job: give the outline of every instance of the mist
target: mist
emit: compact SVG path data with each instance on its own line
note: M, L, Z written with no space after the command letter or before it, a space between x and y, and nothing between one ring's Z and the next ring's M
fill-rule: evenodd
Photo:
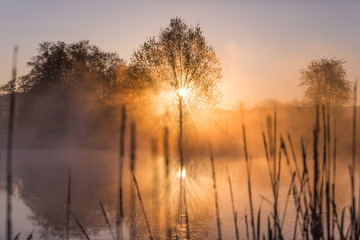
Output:
M123 15L110 9L102 16L99 11L104 7L99 5L91 11L78 3L68 12L55 16L66 19L66 31L78 32L69 38L56 23L40 40L33 57L24 49L28 70L25 74L21 47L14 47L11 80L0 85L0 217L0 239L104 239L120 240L261 239L358 239L360 235L360 191L358 121L360 113L357 98L357 81L353 82L359 61L356 54L358 34L353 29L355 7L332 5L326 8L321 4L301 4L293 6L276 4L241 4L241 15L232 4L200 3L188 7L197 14L208 9L203 19L189 23L182 17L170 18L166 25L156 23L165 13L180 16L177 6L170 4L177 12L159 11L158 5L151 3L145 12L130 10ZM87 37L95 34L94 41L116 51L105 51L86 40L71 43L59 40ZM220 9L229 15L222 19ZM43 13L50 14L45 3ZM128 16L116 22L118 16ZM47 15L40 23L50 20ZM261 14L252 14L256 8ZM156 18L150 17L150 13L156 13ZM49 36L56 30L59 35ZM327 9L329 13L317 14ZM18 29L10 22L10 28Z
M117 167L119 155L119 147L121 112L122 107L126 105L127 117L125 136L124 183L125 235L129 234L130 219L131 191L133 185L130 169L130 124L136 125L136 146L135 173L154 236L159 239L164 237L165 204L171 209L169 214L172 224L176 223L176 211L178 203L178 172L179 166L177 109L162 114L156 109L160 105L142 101L148 97L143 94L141 98L131 95L116 94L109 97L99 98L85 88L78 89L72 92L60 91L55 88L29 95L18 94L16 100L16 112L14 136L13 165L16 189L15 194L32 213L27 217L33 225L39 238L63 238L66 209L67 179L70 168L72 179L72 208L73 213L89 233L97 238L106 239L110 237L104 217L99 206L99 200L104 205L111 222L115 222L116 217ZM215 161L223 234L224 238L233 238L233 230L227 177L231 177L234 188L235 206L238 212L241 236L245 235L244 216L249 214L242 125L246 128L248 152L251 159L251 166L254 207L262 209L262 222L267 222L266 215L271 213L271 207L263 198L271 199L270 183L266 164L262 133L269 134L268 130L274 123L275 113L277 124L277 134L289 144L287 135L291 136L297 158L301 159L301 147L300 139L303 138L310 160L312 156L313 130L315 119L315 107L299 106L277 102L276 106L270 102L251 108L232 110L212 109L204 113L196 115L189 109L184 116L183 137L184 166L186 170L188 211L192 237L199 239L208 239L216 235L215 227L215 212L213 201L209 145L211 145ZM338 107L329 110L331 137L337 139L337 186L338 190L337 201L339 206L346 205L350 191L347 166L351 163L352 124L352 107ZM164 127L169 129L169 145L170 193L165 193ZM136 198L136 233L138 237L147 235L146 225L140 210L139 203ZM281 174L282 183L280 204L285 204L286 193L292 177L284 169ZM70 226L74 238L81 236L81 231L73 221ZM7 129L6 115L2 115L1 129L5 137ZM295 207L289 206L287 219L294 222ZM291 236L294 227L284 226L284 236ZM5 159L6 138L2 137L2 159ZM15 229L22 230L14 223ZM320 137L319 146L323 144Z

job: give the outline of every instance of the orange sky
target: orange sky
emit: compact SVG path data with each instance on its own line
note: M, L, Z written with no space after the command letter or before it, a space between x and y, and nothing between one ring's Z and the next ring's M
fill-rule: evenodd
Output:
M221 62L224 76L221 85L223 96L222 108L231 108L239 101L244 101L250 105L268 98L275 98L285 101L302 97L302 90L298 88L299 70L307 65L311 60L326 57L344 58L347 62L345 66L350 81L354 81L359 74L360 60L360 29L357 25L360 21L360 3L355 1L303 1L299 2L279 0L275 1L212 1L190 1L172 2L159 0L130 2L116 1L67 1L51 2L38 0L30 3L24 0L15 2L5 1L0 2L0 30L1 34L0 55L0 83L5 83L11 77L11 56L13 45L18 44L20 48L18 61L19 75L27 74L26 62L35 54L38 44L43 41L59 41L74 42L85 39L107 51L115 51L128 62L133 51L150 36L157 35L161 27L166 26L172 17L181 16L190 26L199 23L206 39L214 48Z

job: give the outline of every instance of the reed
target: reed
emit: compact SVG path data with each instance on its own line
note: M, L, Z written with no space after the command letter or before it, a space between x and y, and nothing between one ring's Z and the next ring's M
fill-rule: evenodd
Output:
M10 83L10 94L9 117L8 125L7 146L6 170L7 189L6 206L6 234L7 240L12 240L12 196L13 192L12 181L13 183L12 174L12 161L13 139L14 124L15 108L15 98L16 90L17 68L17 60L18 48L16 45L13 52L13 55L12 81Z
M299 216L302 215L304 219L304 214L302 210L301 203L301 199L305 185L305 183L309 180L304 178L306 177L303 175L300 186L300 191L298 195L295 185L294 187L293 185L293 191L294 201L296 208L296 218L294 228L293 236L293 240L295 240L297 235L297 232L298 222L301 226L301 224L299 221Z
M335 235L335 224L336 218L334 217L338 214L336 214L335 201L335 194L336 190L335 186L336 180L336 141L337 143L336 134L336 129L334 126L334 135L333 152L333 169L332 194L332 232L333 239Z
M314 166L313 193L313 197L312 206L310 206L311 210L311 233L314 239L319 239L323 237L323 231L321 215L322 204L322 200L320 197L319 189L321 189L321 186L319 186L319 181L320 177L319 172L319 164L318 149L319 133L320 129L319 124L319 106L316 106L316 119L315 126L313 132L314 143L313 147L314 157Z
M246 168L247 176L248 190L250 209L251 219L250 219L253 238L253 240L257 239L256 238L255 230L254 217L254 213L252 197L251 184L251 172L250 167L248 154L247 147L246 134L244 125L242 125L244 152L245 156Z
M137 191L137 195L140 203L143 215L147 228L150 240L154 240L149 223L143 202L141 196L140 190L135 176L134 173L132 173L133 181L135 185Z
M187 240L190 240L191 236L190 238L190 232L189 217L188 209L187 206L186 193L184 190L184 200L185 212L185 216L186 232L186 236Z
M286 147L284 139L283 139L281 135L280 138L280 150L284 153L287 165L289 171L289 175L292 176L295 174L296 177L296 173L297 172L293 171L290 161L288 153Z
M169 197L170 190L169 169L169 131L167 127L164 128L163 145L164 154L165 176L165 195L166 199L164 203L165 211L165 217L166 233L166 237L167 239L171 239L171 227L170 222Z
M276 156L276 146L277 142L276 137L277 133L277 115L275 110L274 113L274 124L271 123L271 117L267 117L267 128L270 147L268 148L266 137L264 132L262 133L266 159L268 167L272 191L274 199L273 206L273 230L271 233L274 239L283 239L280 221L278 211L278 200L280 183L281 163L281 152L284 151L283 141L281 137L281 146L278 155L278 159ZM285 154L287 157L287 153L285 149ZM271 165L271 160L273 161L272 166ZM289 168L290 170L289 161L288 163ZM291 169L290 171L291 175L292 173Z
M81 224L80 222L73 213L74 212L70 211L71 215L74 219L77 224L86 238L88 240L90 240L90 238L88 234L86 232L84 228Z
M268 225L267 223L268 234L268 238L269 240L273 239L272 232L271 224L270 219L270 217L268 217L268 222L267 220Z
M287 208L291 194L293 191L293 189L296 189L295 184L295 178L296 174L294 171L292 177L288 192L286 198L285 206L283 212L282 221L280 227L281 225L281 229L283 229L283 228L285 221L286 216Z
M275 222L274 220L275 226L275 239L276 237L279 239L283 239L281 225L280 227L280 222L278 210L278 205L279 195L280 185L281 167L282 158L281 151L280 150L278 156L279 156L277 173L276 182L276 188L274 199L274 208Z
M260 206L258 211L257 218L257 226L256 231L257 235L256 235L258 240L260 240L261 230L261 206Z
M271 172L270 160L268 152L268 147L265 134L264 131L262 134L263 138L263 142L265 150L265 154L268 168L270 179L272 190L274 193L275 189L275 185L272 170Z
M325 189L326 207L326 217L327 235L327 239L330 239L329 240L333 238L331 228L331 219L330 212L331 214L330 207L331 209L330 200L331 202L330 195L330 168L331 170L330 163L330 155L329 157L330 145L329 143L330 139L330 127L329 116L329 112L326 113L326 120L325 117L325 108L323 109L324 115L323 114L324 122L324 157L326 168L325 167L326 175L325 173L326 183Z
M228 178L228 180L230 192L231 201L233 217L234 222L234 226L235 232L236 240L239 240L239 234L237 220L237 213L235 209L234 199L232 186L231 179L227 168Z
M222 238L221 229L220 212L219 208L218 197L216 181L216 177L214 159L212 149L210 144L209 146L210 157L212 172L213 186L215 202L216 215L217 223L218 236L218 240L221 240Z
M354 85L353 104L353 111L352 142L352 163L350 167L351 187L351 196L352 200L351 211L351 233L352 239L356 239L356 238L359 233L359 220L357 219L356 212L356 208L355 191L354 187L355 183L354 177L356 169L356 127L357 109L356 105L357 101L357 83L356 81Z
M299 184L301 184L301 176L298 163L297 160L297 159L293 145L291 136L288 132L287 134L289 143L290 147L290 148L292 155L296 170L296 174L299 181Z
M68 177L68 182L67 195L66 212L66 233L65 238L68 240L69 238L70 221L71 205L71 168L69 168Z
M158 232L159 228L160 218L160 213L159 215L160 210L159 201L160 200L159 195L159 186L160 182L159 175L158 154L158 145L157 138L153 137L152 137L150 142L151 148L151 155L152 175L152 188L151 192L152 210L153 214L152 215L153 222L155 223L153 227L155 228L155 232Z
M118 240L122 240L123 238L123 221L124 217L123 206L123 186L122 182L123 178L123 171L124 149L125 130L126 126L126 110L125 106L122 107L121 115L120 132L119 147L119 151L118 172L118 201L117 208L118 206L117 212L116 225L117 229L116 234L116 239Z
M329 170L328 164L327 151L328 147L327 142L327 134L328 136L327 129L328 129L327 124L328 124L326 118L327 113L326 112L326 106L322 104L322 114L323 130L322 128L323 136L323 156L322 154L323 159L322 163L321 172L319 175L320 180L321 178L319 193L319 209L318 211L320 215L320 219L321 219L321 215L323 212L323 204L325 203L326 212L325 213L325 225L321 224L322 228L323 228L322 233L324 240L325 238L325 231L326 229L327 236L329 239L330 235L330 218L329 213L330 215L330 208L329 210L326 208L330 207L329 202L329 198L326 197L327 193L329 179L328 174L328 168ZM324 197L324 190L325 192L325 200ZM319 127L319 133L320 131L320 125ZM325 226L327 227L325 228L323 227ZM325 191L324 189L325 186Z
M249 228L247 213L245 213L244 222L245 220L246 230L246 234L247 240L251 239L249 237Z
M113 231L111 227L111 225L106 212L104 207L101 201L99 201L99 204L101 209L106 222L108 228L113 240L115 240L115 237Z
M133 184L132 185L130 181L130 238L131 240L135 240L136 238L136 207L135 194L135 190ZM130 130L130 172L135 175L135 171L136 151L136 127L135 123L131 123Z
M302 230L302 237L308 240L309 238L309 224L310 220L309 209L309 204L312 199L312 195L310 184L310 180L306 181L307 192L309 197L309 201L306 194L303 195L304 209L303 219ZM301 138L302 160L303 158L303 179L308 179L309 175L308 175L307 156L306 152L303 138Z
M285 156L290 176L291 176L291 180L288 192L286 199L285 206L283 212L283 216L281 221L282 221L280 226L281 226L279 231L281 232L281 229L283 229L286 215L287 208L291 194L292 192L294 196L294 200L296 201L297 197L297 190L295 178L297 174L295 173L297 172L292 169L286 146L283 138L280 135L280 148L283 152ZM298 168L296 159L293 148L291 147L292 148L293 156L293 160L296 166L296 170L298 171ZM288 133L288 138L290 143L291 143L291 139L289 134ZM299 177L299 181L301 185L301 181L302 182ZM297 226L297 218L296 221L295 226ZM295 201L295 206L297 206L297 203ZM280 158L279 160L279 166L280 164ZM294 235L296 236L296 232ZM299 203L298 205L301 206Z
M285 156L290 176L291 176L291 180L288 192L286 199L285 206L283 212L283 216L281 222L280 232L282 228L283 229L286 216L287 208L291 194L292 192L294 196L294 200L298 199L297 198L297 190L295 178L297 174L296 175L297 172L292 169L289 157L285 143L281 135L280 137L280 148L283 152ZM293 148L292 150L293 154L293 160L296 166L296 170L299 171L296 159ZM289 142L291 142L291 139L289 133L288 136ZM302 180L298 177L299 181L300 185L301 184ZM297 207L297 202L296 204L295 202L295 207ZM297 219L296 221L296 227L297 225ZM299 203L298 205L301 206Z

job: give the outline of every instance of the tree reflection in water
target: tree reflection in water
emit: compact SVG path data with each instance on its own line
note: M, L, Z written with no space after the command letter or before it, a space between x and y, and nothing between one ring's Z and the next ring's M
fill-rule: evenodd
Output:
M32 224L39 229L38 235L45 239L63 239L65 235L67 190L67 180L69 167L71 167L72 177L71 210L84 227L88 233L101 239L111 238L103 213L99 205L99 200L103 203L113 230L116 216L116 172L117 156L116 152L104 151L62 150L16 150L14 156L14 173L19 191L19 196L25 204L32 211L32 215L28 217ZM178 194L177 183L178 178L175 163L170 164L172 170L171 177L173 182L169 195L165 197L165 189L160 175L161 184L157 186L160 200L157 205L153 205L151 199L153 189L152 178L152 172L148 170L151 163L146 161L146 155L141 155L145 157L139 160L137 172L141 192L146 210L149 216L152 227L157 230L154 234L156 238L162 238L165 232L164 211L164 201L168 201L169 206L173 211L169 212L173 221L173 232L176 228L176 214ZM188 196L191 226L193 230L191 234L199 239L205 239L209 232L209 224L212 220L211 198L210 191L206 191L207 188L211 189L211 184L208 184L209 179L201 176L208 173L203 169L204 173L193 174L193 179L189 178L189 185L194 185L194 192ZM146 226L139 209L137 209L137 237L147 236ZM126 236L129 223L129 197L125 193L124 200L125 220L126 224L125 231ZM81 232L77 224L71 218L70 225L70 237L81 236ZM125 192L129 192L128 187L132 184L128 170L124 176ZM151 218L156 215L160 215L160 221L156 222ZM190 172L196 166L188 166ZM129 169L126 160L124 169ZM159 173L164 172L161 168Z

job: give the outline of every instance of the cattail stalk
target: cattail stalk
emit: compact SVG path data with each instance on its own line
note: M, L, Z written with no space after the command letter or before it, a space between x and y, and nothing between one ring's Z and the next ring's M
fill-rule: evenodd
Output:
M236 240L239 240L239 233L237 223L237 213L235 209L234 199L232 186L231 179L229 173L228 174L228 180L230 192L232 208L234 223L235 230Z
M130 184L130 235L130 239L135 240L136 238L136 207L135 194L135 190L132 184ZM131 136L130 143L131 141L130 148L130 169L131 173L135 174L135 170L136 150L136 127L134 123L131 123L130 132L131 132Z
M314 239L319 239L323 236L322 225L321 217L321 213L320 208L321 210L322 199L320 198L319 189L319 177L320 179L319 173L318 152L318 148L319 126L319 107L317 104L316 109L316 118L315 127L313 132L314 142L313 148L314 154L314 176L313 197L312 216L311 231Z
M247 172L248 188L249 201L250 205L250 209L251 219L250 218L252 231L253 236L253 240L257 239L256 238L254 222L254 215L252 198L251 183L251 178L250 174L251 174L249 161L247 147L246 140L246 136L245 127L246 126L242 125L243 135L244 151L245 155L246 167Z
M216 181L215 167L213 154L212 151L211 144L209 147L210 154L210 158L212 171L213 185L215 201L216 214L217 222L218 236L218 240L220 240L222 239L221 228L220 214L218 200L217 188Z
M330 129L329 114L327 111L327 117L325 123L324 130L326 138L323 140L327 143L324 145L326 145L325 149L327 150L326 157L327 155L327 159L325 159L326 163L326 190L325 188L326 194L326 214L327 232L327 238L330 240L333 238L331 234L331 225L330 206L331 208L330 201L330 168L331 170L330 161L330 155L329 157L330 145L329 143L330 139Z
M280 137L280 150L282 150L285 156L286 161L288 168L290 177L291 175L292 177L295 172L296 171L293 171L290 161L287 151L284 140L281 135Z
M331 191L331 144L330 139L331 141L330 124L330 108L331 107L327 106L327 151L327 156L328 160L327 161L327 187L328 191L327 196L327 203L329 206L327 210L329 217L328 222L329 220L329 231L328 233L331 239L335 238L334 237L332 229L331 212L331 210L330 210L332 206L331 203L331 195L330 197Z
M351 229L351 233L352 239L356 238L357 227L356 220L356 212L355 197L354 180L354 176L356 169L356 120L357 110L356 106L357 100L357 82L355 82L354 87L354 92L353 113L353 122L352 143L352 156L351 177L351 194L352 200L351 221L352 225Z
M293 172L292 178L289 188L288 193L286 199L285 205L283 213L282 221L280 227L281 225L281 229L283 228L285 220L287 209L288 204L291 193L292 193L293 187L295 188L295 178L296 174L297 173Z
M298 196L295 185L293 188L293 192L294 200L296 208L296 218L294 228L293 240L297 239L296 238L298 223L300 213L302 213L301 204L301 199L303 192L304 186L305 188L305 181L306 183L307 179L305 179L305 174L303 174L302 180L300 184L300 192ZM308 207L306 206L305 206L306 208Z
M119 149L119 158L118 167L119 165L118 174L118 185L119 193L118 191L119 197L119 201L117 205L118 206L117 213L116 225L117 227L117 233L116 231L117 240L122 240L123 238L123 230L122 228L124 215L123 210L123 188L122 184L123 176L123 169L124 149L124 145L126 117L126 110L125 106L122 107L121 118L120 132Z
M290 148L294 162L295 164L297 177L299 181L300 185L301 183L301 176L297 160L295 152L292 141L290 134L288 132L287 137L288 135L288 139L290 146Z
M244 221L245 219L246 230L246 234L247 240L251 239L249 237L249 231L248 220L247 213L245 213L245 217Z
M309 238L308 225L309 221L309 217L308 202L306 194L304 194L303 197L304 204L305 208L305 212L303 216L303 222L302 233L304 239L308 240ZM307 155L305 149L304 141L302 137L301 139L302 158L303 160L303 179L308 178L309 172L308 173L307 159ZM309 181L306 181L307 185L307 188L310 201L312 200L312 194Z
M276 152L277 136L277 113L275 109L274 114L274 137L273 142L274 140L273 147L273 153L274 169L274 179L276 176ZM277 180L273 181L276 182L276 181ZM276 234L276 231L275 232ZM276 235L275 236L276 238Z
M337 215L336 210L334 205L335 201L335 195L336 187L335 189L336 177L336 140L337 142L336 135L336 130L334 127L334 142L333 147L334 145L333 152L333 174L332 191L332 198L333 206L332 223L332 235L334 238L335 222L335 216Z
M7 158L6 173L7 183L6 214L6 232L7 240L12 240L12 217L11 219L12 211L12 199L11 199L13 191L12 184L12 156L13 134L14 125L15 109L15 95L16 89L17 67L16 69L17 59L18 48L17 45L14 49L13 56L12 80L10 83L10 94L9 117L8 127L7 146Z
M169 180L169 139L168 141L169 136L169 132L167 127L165 127L164 130L164 143L163 141L164 146L164 150L165 170L165 194L166 198L170 197L169 196L169 189L170 185ZM167 239L170 239L171 237L171 230L169 214L170 215L168 200L169 199L166 199L164 204L165 210L165 217L166 231L166 235Z
M266 139L264 131L262 134L263 136L263 145L264 143L265 152L268 168L270 179L272 190L274 193L275 191L275 185L273 176L270 165L270 160L268 152L267 142Z
M275 190L276 190L274 198L274 215L275 233L275 237L277 237L279 239L283 239L282 234L282 230L280 224L279 216L278 211L278 204L280 185L281 167L282 158L281 151L280 149L279 154L279 159L277 173L276 183L275 187L276 186ZM278 230L278 234L277 232Z
M71 205L71 169L69 169L68 178L68 183L67 196L67 200L66 209L67 207L66 216L66 239L68 240L69 238L70 221Z
M160 222L159 217L159 176L158 155L158 143L156 138L152 137L151 140L151 148L152 175L153 173L152 180L152 197L151 195L152 203L153 213L152 220L153 218L155 224L159 223ZM155 225L156 228L159 225Z

